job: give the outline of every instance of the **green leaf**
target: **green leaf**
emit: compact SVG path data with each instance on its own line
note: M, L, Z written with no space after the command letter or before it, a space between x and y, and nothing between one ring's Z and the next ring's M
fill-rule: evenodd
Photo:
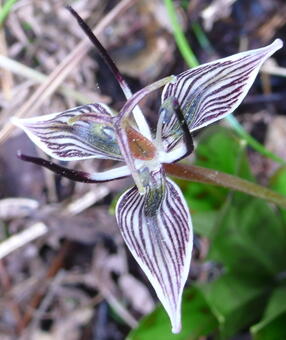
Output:
M205 285L203 289L208 303L220 323L220 335L222 339L227 339L241 330L249 327L261 317L271 291L281 279L286 269L286 230L285 226L276 210L264 201L250 197L244 194L236 192L230 194L225 204L218 215L211 237L211 249L208 258L223 264L227 273L215 281ZM275 322L280 324L282 315ZM282 340L286 337L281 337L276 340Z
M7 0L2 7L1 5L0 8L0 26L2 26L7 17L11 11L13 6L17 1L18 0Z
M236 133L229 129L219 126L215 126L206 129L199 137L199 143L196 149L196 159L195 164L201 166L239 176L252 181L252 178L245 149L245 144L237 137ZM215 219L215 212L219 210L224 203L228 193L227 189L210 185L198 183L193 183L185 181L178 181L184 193L185 198L191 210L194 227L196 232L204 236L209 236L213 227ZM207 225L206 215L211 217Z
M196 149L196 159L195 164L201 166L234 175L238 175L243 178L250 180L254 179L251 174L245 149L245 145L232 130L222 127L215 126L207 129L200 136L198 145ZM217 209L224 203L228 190L221 188L203 184L195 183L187 183L184 190L185 196L192 210L197 211L203 211Z
M251 328L251 332L254 340L281 340L286 339L286 303L285 305L286 297L286 286L275 289L271 297L262 320Z
M219 126L213 126L205 130L200 136L199 143L196 149L196 163L194 164L201 166L228 173L234 175L238 175L243 178L249 180L253 180L250 170L246 152L245 149L246 145L233 130Z
M218 210L225 200L225 196L226 190L224 189L206 184L196 183L192 182L191 184L189 181L185 188L184 193L185 198L191 209L192 215L196 214L198 212L203 212L211 210Z
M210 258L224 264L230 271L258 278L267 277L273 280L276 274L285 269L286 245L286 229L276 211L264 201L250 197L241 193L236 192L232 194L229 200L225 205L217 221L217 227L213 234L212 241L212 248L210 254ZM242 154L241 163L244 175L251 177L245 154ZM223 165L223 159L217 161ZM232 154L229 149L227 155ZM279 184L281 189L284 184ZM214 156L219 159L218 155Z
M286 195L286 166L283 166L278 169L271 178L269 184L270 188L276 191L281 194ZM281 209L281 215L283 219L284 223L286 223L286 211L285 209Z
M216 280L203 286L202 290L210 307L217 318L220 328L220 339L227 339L242 329L251 325L254 321L258 320L262 313L265 303L266 305L268 288L259 284L249 281L240 279L241 277L230 274L225 274Z
M141 320L139 326L130 333L127 339L130 340L148 340L153 339L176 340L195 340L204 335L208 335L217 328L217 321L211 312L200 290L195 287L190 288L185 290L183 297L182 310L182 331L178 334L172 334L171 331L170 322L165 311L161 306L157 308L150 314Z
M251 278L258 280L264 279L274 281L277 275L286 269L286 265L285 261L286 255L286 228L279 217L272 208L265 202L261 200L252 198L246 195L239 193L234 193L231 200L227 203L223 210L212 238L212 247L209 256L211 259L224 264L229 271Z
M202 236L210 238L212 234L213 230L213 225L214 227L217 218L218 212L214 210L209 210L207 211L200 211L194 214L192 214L192 222L195 234L196 233L197 233Z

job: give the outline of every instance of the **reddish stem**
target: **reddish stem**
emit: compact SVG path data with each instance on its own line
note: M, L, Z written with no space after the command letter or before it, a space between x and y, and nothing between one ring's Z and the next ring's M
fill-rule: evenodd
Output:
M286 208L286 197L279 194L265 187L259 185L255 183L242 179L238 177L214 170L192 165L180 164L164 164L164 168L168 174L177 177L187 180L203 183L215 185L238 191L248 194L252 196L266 200L275 204L281 207Z

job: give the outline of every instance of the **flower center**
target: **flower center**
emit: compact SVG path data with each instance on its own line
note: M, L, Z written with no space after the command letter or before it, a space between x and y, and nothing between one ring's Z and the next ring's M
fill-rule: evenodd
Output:
M131 127L127 127L126 130L127 135L130 149L132 156L136 159L145 160L145 161L154 159L154 158L156 154L156 148L154 144L148 139L142 135L142 134Z

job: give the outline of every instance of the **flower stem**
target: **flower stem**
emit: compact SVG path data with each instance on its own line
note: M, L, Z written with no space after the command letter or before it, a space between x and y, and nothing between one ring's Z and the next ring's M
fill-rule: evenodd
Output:
M176 80L176 76L172 75L167 77L166 77L159 80L145 87L134 94L127 101L120 111L118 116L114 117L114 120L120 122L120 124L123 124L128 118L129 115L137 104L146 96L150 93L164 86L169 83L174 83Z
M242 192L250 195L255 197L263 199L273 203L281 207L286 208L286 196L281 195L267 188L235 176L214 170L192 165L180 164L164 164L164 168L168 174L180 178L196 182L210 184L215 185Z

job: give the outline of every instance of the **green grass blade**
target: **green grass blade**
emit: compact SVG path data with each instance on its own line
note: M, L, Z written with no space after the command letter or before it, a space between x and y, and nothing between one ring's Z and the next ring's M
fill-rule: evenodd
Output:
M0 6L0 26L2 26L5 20L9 14L13 6L17 1L18 0L8 0L3 4L5 5Z
M211 45L206 35L202 29L199 23L195 21L195 22L191 24L192 29L201 47L205 50L210 53L214 53L213 47Z
M260 143L254 138L246 132L246 131L233 115L232 114L227 117L226 117L232 128L234 128L237 133L245 140L246 140L247 144L264 156L269 158L278 163L285 164L286 164L285 160L284 160L278 156L267 149Z
M199 63L186 38L182 30L180 25L176 14L176 10L174 4L172 0L164 0L168 15L170 19L173 30L174 37L177 45L185 61L188 65L190 67L194 67L199 65Z

